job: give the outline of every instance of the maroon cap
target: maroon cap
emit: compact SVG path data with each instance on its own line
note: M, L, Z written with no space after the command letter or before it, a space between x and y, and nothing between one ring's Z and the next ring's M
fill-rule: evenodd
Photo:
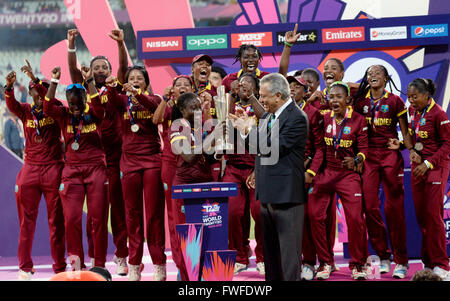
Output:
M192 65L193 64L199 61L204 60L206 60L211 66L213 63L213 59L208 55L204 54L200 54L196 56L195 56L192 61Z
M296 82L305 87L307 87L307 84L305 80L300 76L295 77L293 76L287 76L287 78L285 79L287 79L289 83Z

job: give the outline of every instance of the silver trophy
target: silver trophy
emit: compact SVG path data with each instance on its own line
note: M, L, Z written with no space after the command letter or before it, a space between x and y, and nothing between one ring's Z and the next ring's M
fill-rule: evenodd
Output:
M217 88L217 96L214 96L214 100L217 118L220 123L226 121L229 111L229 97L230 97L229 93L225 93L225 86L222 85ZM233 144L229 142L229 138L226 133L221 136L216 140L215 153L214 157L217 159L228 150L233 150Z

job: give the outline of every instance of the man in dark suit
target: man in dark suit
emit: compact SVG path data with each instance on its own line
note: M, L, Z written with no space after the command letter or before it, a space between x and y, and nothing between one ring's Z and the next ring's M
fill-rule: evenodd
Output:
M300 280L301 266L304 205L307 199L304 180L304 154L308 130L308 119L306 115L295 103L290 97L289 85L285 77L277 73L265 75L260 84L260 101L266 111L261 118L257 128L242 110L231 117L234 127L241 131L241 137L244 138L250 152L256 153L255 168L256 197L261 203L261 214L263 233L264 258L266 277L268 281L284 280L288 281Z

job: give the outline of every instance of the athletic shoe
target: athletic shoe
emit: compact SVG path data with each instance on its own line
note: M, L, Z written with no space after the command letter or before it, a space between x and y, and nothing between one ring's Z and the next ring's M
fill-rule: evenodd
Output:
M340 269L334 262L332 266L331 273L333 273L335 271L339 271Z
M391 262L388 258L387 260L381 260L380 265L380 266L379 270L381 274L388 273L390 272L391 268Z
M128 273L128 266L126 260L126 258L121 258L114 255L113 262L116 263L117 267L116 270L116 274L122 276L126 276Z
M359 266L355 266L352 270L352 276L351 274L352 279L357 280L366 280L367 278L367 273L365 272L363 267Z
M396 264L393 274L393 278L400 279L401 279L405 278L408 270L408 265Z
M436 265L433 269L433 274L437 275L438 276L443 280L444 280L448 277L450 272L441 268L437 266Z
M154 265L155 270L153 280L156 281L166 281L166 264L162 264L160 265Z
M316 275L316 279L321 280L325 280L329 278L331 273L332 267L331 265L325 264L321 264L319 267Z
M264 262L258 262L256 266L256 270L258 271L260 275L265 275L265 267Z
M235 264L234 271L234 275L236 275L245 270L248 268L248 265L243 264L236 262Z
M367 274L365 275L371 275L372 273L372 264L370 262L366 262L362 267L362 271L365 273Z
M18 280L27 281L31 280L31 276L35 273L33 271L27 272L24 271L20 269L18 275Z
M141 263L140 265L134 265L130 264L129 267L129 281L140 281L141 277L141 273L144 268L144 264Z
M308 264L304 264L302 267L301 275L301 279L310 281L314 279L314 276L315 270L314 266Z
M93 258L92 257L90 261L91 265L91 268L95 267L95 259Z

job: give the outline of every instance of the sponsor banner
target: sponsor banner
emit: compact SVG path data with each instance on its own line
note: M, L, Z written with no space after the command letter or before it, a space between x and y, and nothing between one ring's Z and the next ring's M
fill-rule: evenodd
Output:
M269 47L273 45L272 36L272 32L253 32L251 33L239 33L231 34L231 47L234 48L239 48L241 45L246 44L250 44L254 45L258 47Z
M384 27L370 28L370 40L372 41L385 40L406 39L407 39L407 26L398 26L396 27Z
M365 41L365 37L364 26L358 27L352 27L330 28L326 28L322 29L322 43L335 43L352 42Z
M429 25L425 25L411 26L411 38L424 38L443 37L448 36L448 24L433 24Z
M298 31L301 33L292 50L294 52L326 51L344 49L363 49L380 47L380 41L384 41L382 46L387 47L417 46L424 44L417 40L422 37L427 38L427 45L444 45L449 44L448 29L448 15L436 15L431 19L427 16L400 17L392 18L343 20L312 22L302 22ZM138 59L187 58L203 53L212 56L235 56L237 48L244 44L252 44L260 48L265 53L281 53L283 49L285 32L292 30L296 23L282 23L278 24L259 24L240 26L231 25L227 26L208 27L137 31ZM178 37L179 41L169 40L164 41L162 37ZM154 41L146 39L159 38Z
M223 49L228 48L228 39L226 34L219 34L217 35L203 35L189 36L191 35L186 36L186 50L192 50L215 49Z
M317 43L318 41L318 37L317 30L303 30L296 33L300 34L300 36L294 44L300 44ZM277 38L276 36L277 41L277 45L284 45L285 39L285 33L287 32L277 32Z
M145 52L168 51L172 51L183 50L183 43L182 36L173 36L171 37L165 37L143 38L142 41L142 51Z

